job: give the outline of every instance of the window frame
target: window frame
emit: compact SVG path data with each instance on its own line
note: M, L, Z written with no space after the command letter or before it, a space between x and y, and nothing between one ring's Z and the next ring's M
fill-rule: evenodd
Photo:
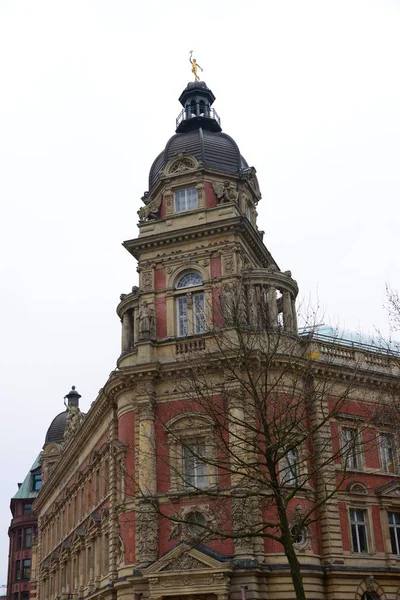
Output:
M367 508L359 508L361 507L349 507L349 514L350 536L352 552L355 554L369 554L370 550L371 542L369 534L368 512ZM357 543L360 549L361 548L360 541L359 529L363 527L365 532L365 536L366 550L356 549L354 543L353 530L353 526L356 534ZM363 513L364 520L360 520L352 518L352 513Z
M15 581L21 581L21 560L16 560L15 567Z
M200 413L187 412L179 415L171 419L165 426L168 438L169 456L169 487L171 492L183 491L189 493L192 491L209 489L217 484L216 450L214 426L209 417ZM205 478L204 487L198 487L185 485L185 478L183 462L184 448L189 446L195 441L204 443L205 451Z
M31 527L26 527L25 529L24 527L23 540L24 548L30 548L32 547L33 533L33 528ZM29 544L27 543L29 540ZM30 532L29 534L27 533Z
M39 492L42 486L42 478L41 473L33 473L32 476L32 491L37 492Z
M364 465L363 452L363 441L358 426L351 424L341 425L340 438L341 448L343 452L342 461L344 463L346 470L355 471L362 470ZM352 441L345 438L345 432L352 431L354 434ZM348 454L349 450L352 454ZM345 449L347 445L347 451Z
M295 447L292 447L286 451L284 457L283 474L282 483L288 486L297 487L301 484L300 454L299 450ZM295 454L297 459L292 463L288 458L289 454Z
M206 317L206 295L204 289L204 279L202 273L197 270L194 269L182 272L176 280L174 288L175 292L176 336L182 338L194 335L201 335L207 332ZM181 285L181 281L190 275L198 276L196 281L194 277L192 282L188 280L187 285Z
M24 503L23 506L23 513L24 515L28 514L32 514L32 504L30 503Z
M392 553L397 556L400 556L400 512L390 511L388 509L387 513L389 533L389 537L391 545ZM390 521L389 514L394 516L398 515L399 519L399 523L395 523L391 524ZM395 543L396 543L397 551L393 553L393 547L392 530L394 531L393 535Z
M395 440L393 434L390 432L379 432L379 457L381 469L383 472L391 474L397 474L397 461ZM392 465L392 469L386 468L385 464L386 460L389 464L389 461L384 456L384 452L385 446L382 442L383 437L390 441L390 444L386 447L391 450L392 455L391 459Z
M187 212L192 210L196 210L199 206L199 200L196 187L194 186L188 186L190 187L181 188L174 190L174 212L178 214ZM193 199L189 197L194 191L194 206L193 204ZM190 194L187 193L190 192Z
M207 473L206 450L206 442L204 438L196 439L186 440L181 443L182 449L182 471L183 485L184 489L207 489ZM188 465L190 469L190 462L194 463L192 466L193 472L188 475ZM189 479L193 479L193 481L189 481ZM199 451L200 446L201 450Z
M31 577L31 558L27 558L22 560L22 576L21 580L24 581L29 581Z

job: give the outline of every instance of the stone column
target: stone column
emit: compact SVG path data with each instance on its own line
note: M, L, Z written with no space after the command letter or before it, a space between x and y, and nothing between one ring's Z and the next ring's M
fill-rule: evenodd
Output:
M249 323L251 328L255 330L258 326L258 309L256 289L254 285L248 285L247 288L247 297L248 305Z
M297 317L296 305L294 297L292 295L291 299L292 309L293 329L293 330L296 334L298 330Z
M291 294L287 291L282 291L283 311L283 319L284 327L285 331L293 332L294 328L293 325L292 305Z
M267 290L267 297L268 313L270 326L273 328L278 328L278 310L277 305L276 290L273 286L269 286Z
M122 332L121 349L122 353L130 352L131 348L131 337L132 339L131 330L131 317L129 312L124 312L122 319Z

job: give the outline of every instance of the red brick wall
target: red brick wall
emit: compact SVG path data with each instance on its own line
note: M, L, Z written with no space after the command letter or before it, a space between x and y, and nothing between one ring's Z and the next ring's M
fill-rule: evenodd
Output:
M160 290L165 289L166 284L166 280L165 269L163 267L155 269L155 286L156 292Z
M222 272L221 267L221 256L216 256L211 258L211 279L213 279L221 276Z
M156 298L156 335L158 339L167 337L167 317L166 304L166 300L165 296Z
M211 182L207 181L204 182L205 204L206 208L211 208L216 206L217 204L217 199L213 190Z
M125 513L119 517L120 529L121 535L124 543L125 557L125 564L131 564L135 562L135 514L134 510L129 512Z

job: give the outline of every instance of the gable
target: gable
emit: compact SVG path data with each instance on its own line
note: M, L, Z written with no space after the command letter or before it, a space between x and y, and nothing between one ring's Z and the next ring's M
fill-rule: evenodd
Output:
M214 554L210 549L210 554L207 553L198 548L193 548L183 542L168 552L144 571L143 573L148 575L173 573L184 571L225 570L231 570L231 565L228 558L221 555L221 561L216 557L209 555Z
M396 481L392 481L387 484L380 486L374 490L376 495L382 497L389 497L396 498L400 500L400 482Z

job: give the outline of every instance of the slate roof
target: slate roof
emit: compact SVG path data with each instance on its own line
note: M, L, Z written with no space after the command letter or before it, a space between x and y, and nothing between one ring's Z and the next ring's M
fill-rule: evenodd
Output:
M171 137L167 143L164 150L157 156L150 170L149 179L149 190L157 181L161 172L164 168L169 160L180 153L185 153L189 155L195 156L197 160L208 167L217 169L228 174L237 174L243 169L247 169L248 165L246 161L241 155L238 147L235 141L226 133L209 131L200 127L194 130L183 133L178 133Z
M39 460L41 455L41 452L35 460L30 470L26 476L23 482L16 493L11 499L34 499L38 496L38 491L32 491L32 472L33 472L40 468L40 464Z

